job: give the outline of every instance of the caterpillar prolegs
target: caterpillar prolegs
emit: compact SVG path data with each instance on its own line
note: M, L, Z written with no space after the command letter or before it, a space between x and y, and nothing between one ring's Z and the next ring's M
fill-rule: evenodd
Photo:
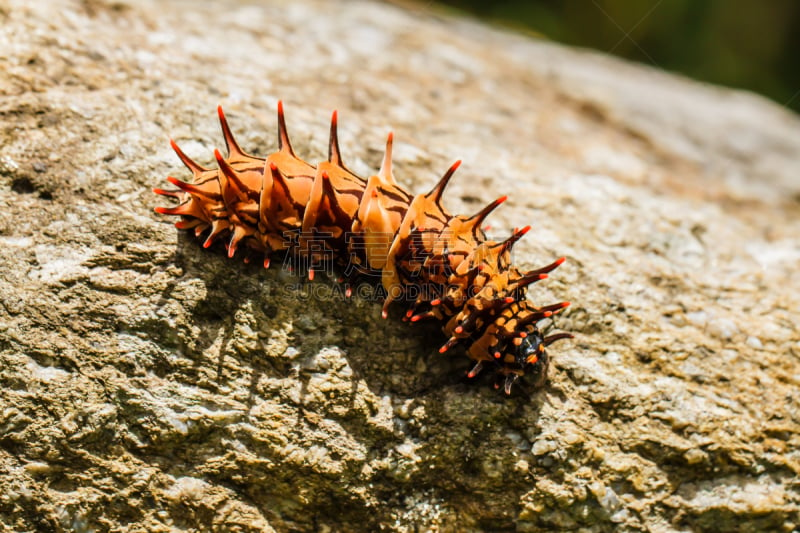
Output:
M473 216L453 215L442 205L443 191L461 162L455 162L428 194L411 195L396 183L392 169L392 133L388 136L385 155L379 172L365 180L345 167L339 151L336 111L332 115L328 159L315 167L296 156L289 141L282 103L278 102L278 151L263 159L245 153L235 140L220 106L218 113L229 157L215 150L218 169L206 169L185 155L173 140L171 146L194 177L190 183L167 177L177 190L154 189L155 193L177 199L177 207L156 207L156 213L181 216L175 227L205 236L204 248L224 237L229 258L242 249L246 260L259 255L267 268L273 252L280 251L305 260L311 281L317 265L332 257L350 281L366 276L378 276L386 296L381 314L385 319L390 302L399 301L409 305L403 320L439 319L443 331L448 338L439 351L443 353L461 342L475 365L467 376L472 378L486 367L496 371L495 386L510 394L513 384L523 375L532 376L533 386L541 386L546 380L549 357L545 347L560 339L572 337L567 332L545 336L536 324L569 306L568 301L538 308L525 298L527 286L542 279L565 261L563 257L544 267L523 273L510 262L510 249L531 227L517 229L503 242L489 241L481 226L487 216L507 198L500 197Z

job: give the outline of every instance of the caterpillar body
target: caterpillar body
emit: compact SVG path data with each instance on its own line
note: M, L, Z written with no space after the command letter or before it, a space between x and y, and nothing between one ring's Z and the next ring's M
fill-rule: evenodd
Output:
M545 383L549 361L546 346L573 335L564 332L545 336L537 323L568 307L568 301L540 307L526 299L526 286L543 279L564 261L563 257L544 267L523 273L510 263L510 249L531 227L517 228L509 238L500 242L490 241L481 226L487 216L507 198L500 197L473 216L453 215L442 205L443 191L461 162L455 162L428 194L411 195L396 183L392 168L392 132L388 137L384 159L379 172L365 180L352 172L342 162L337 133L337 114L334 110L331 122L328 159L314 166L297 157L289 141L282 103L278 102L278 151L263 159L245 153L235 140L221 107L217 110L229 156L214 150L218 168L207 169L193 161L171 140L171 147L194 176L190 183L167 177L177 190L153 189L155 193L175 199L177 206L154 208L157 213L181 216L175 227L205 236L204 248L224 238L229 258L242 249L246 260L259 255L267 268L274 252L288 253L309 265L308 276L313 281L315 267L331 256L353 282L360 276L378 276L386 296L381 315L386 318L389 304L397 300L409 305L403 319L412 322L425 319L440 320L447 340L439 351L443 353L461 342L474 365L467 375L472 378L486 367L495 370L495 386L510 394L515 381L527 374L537 388Z

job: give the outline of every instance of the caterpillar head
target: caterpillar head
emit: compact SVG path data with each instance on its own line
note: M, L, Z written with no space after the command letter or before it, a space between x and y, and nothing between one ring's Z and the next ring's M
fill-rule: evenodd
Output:
M517 363L523 370L525 375L533 386L537 388L544 384L546 379L549 360L545 345L544 338L538 330L529 334L524 338L519 346L514 346L515 350L514 357Z
M546 381L549 361L549 357L546 351L546 342L537 328L515 339L517 342L510 343L503 356L500 351L495 353L495 357L501 361L498 361L496 389L502 385L506 394L510 395L514 384L523 376L535 388L541 387ZM474 368L469 377L475 374Z
M536 389L543 386L547 378L549 362L549 357L546 347L557 340L574 337L570 334L560 333L546 337L535 327L534 330L527 332L525 336L520 338L519 344L513 343L509 346L507 354L514 358L505 357L499 372L500 380L496 383L498 388L502 384L506 393L510 395L512 387L521 376L525 376L525 380Z

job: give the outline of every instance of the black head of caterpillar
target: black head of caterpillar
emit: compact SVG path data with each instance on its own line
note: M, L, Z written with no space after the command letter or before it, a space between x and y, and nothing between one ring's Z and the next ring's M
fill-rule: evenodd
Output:
M444 190L460 162L456 162L429 193L411 195L395 182L391 160L393 136L389 133L384 160L379 172L364 180L345 167L339 149L336 111L332 116L328 159L314 166L296 157L289 140L281 102L277 103L279 150L262 159L245 153L236 142L220 106L218 112L229 155L225 157L215 150L217 168L208 169L192 161L171 141L174 150L194 176L190 183L168 177L176 190L153 189L156 193L173 198L179 203L171 208L157 207L155 212L182 217L175 226L205 236L205 248L225 237L229 258L244 248L246 261L259 254L268 268L273 252L284 251L312 266L331 256L353 277L367 273L379 276L386 295L382 316L393 300L410 304L404 320L437 319L448 339L439 352L443 352L460 343L475 364L468 376L473 377L486 367L495 370L496 386L509 394L517 379L529 375L536 387L545 384L549 359L546 346L572 335L565 333L544 336L537 323L565 309L568 301L539 308L526 299L527 286L547 277L565 258L539 269L523 272L511 265L510 250L530 228L525 226L500 243L488 239L480 225L507 197L499 198L473 216L453 215L441 204ZM314 267L309 268L309 279L314 279Z
M538 330L535 334L526 336L520 345L514 351L513 355L519 368L534 387L539 387L543 386L547 378L547 374L549 365L549 355L545 347L556 340L563 338L572 338L571 334L564 333L558 334L549 337L545 337ZM515 377L506 378L506 392L509 393L510 384L517 380L520 374L511 374ZM499 381L497 385L499 388Z

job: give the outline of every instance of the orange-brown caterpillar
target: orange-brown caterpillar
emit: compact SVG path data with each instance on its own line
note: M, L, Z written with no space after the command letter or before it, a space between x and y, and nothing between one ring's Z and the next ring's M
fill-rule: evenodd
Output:
M496 388L502 384L507 395L518 378L531 374L536 387L545 382L549 359L545 346L572 335L563 332L545 337L536 324L568 306L568 301L537 308L524 296L528 285L544 278L564 261L563 257L545 267L524 273L510 264L510 249L531 227L516 230L505 242L489 241L481 227L483 220L507 198L501 197L473 216L451 215L441 204L444 189L461 161L455 162L429 193L413 196L397 185L392 172L392 133L388 138L381 171L365 180L346 168L341 159L337 135L337 113L332 116L328 159L315 167L296 157L289 141L281 101L278 105L278 151L263 159L243 153L233 136L220 106L218 112L229 155L226 159L215 149L218 169L206 169L193 161L171 140L172 147L194 176L190 183L167 177L177 190L154 189L155 193L175 198L179 203L175 208L156 207L155 212L181 216L175 227L194 230L197 236L207 232L204 248L226 235L228 256L232 257L244 245L247 260L255 254L263 256L265 268L269 266L271 253L281 250L310 262L309 278L313 280L315 266L329 253L353 280L357 275L378 275L386 295L383 318L391 301L402 300L411 305L404 319L413 322L430 317L444 322L443 331L449 338L439 351L443 353L461 341L469 358L477 363L467 375L471 378L487 366L496 370Z

